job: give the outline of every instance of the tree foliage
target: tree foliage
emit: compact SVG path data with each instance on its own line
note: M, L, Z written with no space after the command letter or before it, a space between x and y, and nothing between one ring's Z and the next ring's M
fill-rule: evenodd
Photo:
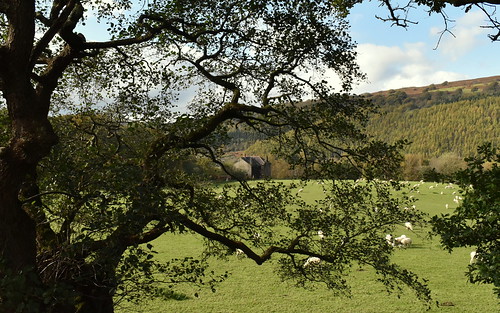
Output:
M158 264L150 242L165 233L195 232L207 239L207 255L223 254L240 249L259 265L275 256L281 259L283 277L292 278L302 284L308 281L322 282L332 288L347 288L338 278L347 273L352 263L374 266L390 289L401 282L413 287L420 299L429 300L428 287L411 273L392 264L382 235L400 222L419 219L419 213L402 209L408 200L393 200L387 185L370 182L363 193L359 187L335 183L322 204L306 205L292 191L293 186L269 182L250 185L244 181L217 190L193 169L186 171L187 160L204 160L235 176L222 162L221 152L228 139L227 130L242 124L278 141L278 152L289 156L289 163L302 166L304 177L332 178L338 157L357 166L368 176L380 175L398 165L398 147L371 140L362 130L371 107L368 102L348 94L352 81L363 77L354 61L356 56L343 11L329 1L186 1L182 0L137 2L129 1L33 1L0 1L1 34L0 59L0 87L7 106L9 138L0 152L0 306L2 312L112 312L117 299L138 299L140 292L170 296L177 283L186 282L212 287L226 276L207 271L205 259L190 258ZM108 39L92 41L83 24L94 17L107 27ZM187 110L177 110L183 90L199 86ZM329 68L341 79L342 88L338 91L320 77ZM320 268L305 270L301 262L311 255L324 260ZM314 239L319 227L329 235L322 243ZM311 105L303 106L305 99L314 99Z
M447 214L432 218L433 230L440 235L442 245L450 251L458 247L472 247L477 253L476 261L471 263L468 270L469 280L474 283L488 283L494 285L496 294L500 297L500 283L499 272L500 262L499 258L500 252L500 215L500 155L491 144L486 144L478 148L478 156L467 159L468 168L457 173L456 178L463 190L463 199L453 214Z
M387 183L368 182L364 188L336 183L326 190L326 201L312 205L305 204L291 192L291 186L269 182L252 186L243 181L218 191L192 171L184 171L185 160L202 159L233 175L221 160L221 150L227 142L227 130L243 124L277 141L277 150L291 165L301 165L303 177L332 178L339 171L338 160L351 164L368 177L385 177L399 164L398 143L393 146L372 139L362 131L372 107L366 100L349 95L351 83L363 77L355 62L356 55L345 17L354 2L257 0L240 1L128 0L1 0L0 5L0 86L8 115L6 129L9 137L0 151L0 307L2 312L112 312L117 298L137 299L141 290L168 297L179 281L212 286L226 275L207 272L205 261L189 258L162 264L155 262L153 247L148 243L165 233L194 232L206 238L208 254L222 254L240 249L258 264L279 255L283 277L292 278L302 285L309 281L324 282L329 288L347 288L341 278L353 262L374 267L390 289L402 282L413 288L421 299L429 300L428 288L413 274L392 264L383 234L404 221L420 219L419 213L402 209L410 199L393 200ZM98 42L84 26L95 19L107 28ZM336 89L322 78L326 70L333 70L340 78L342 89ZM196 93L187 110L178 111L183 91L194 89ZM301 262L311 255L322 259L321 266L305 270ZM330 235L321 243L313 238L318 228ZM152 289L158 278L158 272L167 289ZM305 106L306 99L315 99Z

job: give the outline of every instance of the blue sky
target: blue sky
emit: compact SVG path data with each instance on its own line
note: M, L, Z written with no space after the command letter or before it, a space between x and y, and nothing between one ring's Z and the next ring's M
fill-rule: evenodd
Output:
M479 27L486 24L484 14L476 10L470 10L466 15L462 9L450 7L447 11L449 19L456 20L448 26L456 37L448 33L443 36L437 48L439 33L445 27L441 15L430 16L421 8L414 9L412 15L419 23L408 28L404 29L376 19L375 15L387 17L387 10L378 6L378 2L366 2L356 6L352 11L349 17L351 25L351 35L358 44L358 61L362 70L368 75L368 82L362 83L353 89L356 93L368 92L414 86L421 86L448 81L500 75L500 64L497 59L500 54L500 42L492 42L487 36L489 30Z
M487 36L489 30L479 27L486 24L484 13L473 9L465 15L463 9L451 7L446 9L449 18L456 21L448 26L455 36L448 33L444 35L436 49L439 39L439 34L445 26L441 16L436 14L429 16L423 8L415 8L410 16L412 20L418 21L418 25L412 25L407 30L379 20L374 15L387 16L388 10L378 6L379 1L369 1L355 6L348 18L351 25L351 35L358 45L358 62L362 71L366 73L368 80L357 85L352 90L356 93L369 92L415 86L422 86L450 81L500 75L500 63L497 58L500 53L500 42L492 42ZM94 32L86 39L95 40L103 39L103 26L96 25L95 20L91 17L86 26ZM331 75L331 80L334 84L338 80L335 75ZM110 2L114 0L104 0Z

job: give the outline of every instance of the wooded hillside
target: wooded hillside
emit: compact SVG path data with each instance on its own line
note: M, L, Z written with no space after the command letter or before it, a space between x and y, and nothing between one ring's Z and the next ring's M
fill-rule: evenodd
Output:
M426 157L435 157L448 152L453 152L462 157L468 156L474 153L478 145L487 142L500 143L500 97L495 96L472 100L464 100L455 102L438 104L428 107L410 110L405 110L405 104L384 109L382 115L373 116L368 125L368 132L379 139L390 142L405 138L413 142L407 148L407 153L422 154Z
M380 114L373 115L367 126L368 133L381 140L392 142L402 139L408 139L411 143L407 148L405 153L421 155L425 158L432 158L451 152L463 158L475 154L477 146L485 142L491 142L496 145L500 145L500 76L455 82L445 82L441 84L422 87L412 87L363 95L379 107ZM230 135L235 139L233 144L227 147L228 151L245 150L249 153L267 154L271 151L260 151L263 149L267 150L270 146L257 142L262 139L251 135L251 131L234 130Z

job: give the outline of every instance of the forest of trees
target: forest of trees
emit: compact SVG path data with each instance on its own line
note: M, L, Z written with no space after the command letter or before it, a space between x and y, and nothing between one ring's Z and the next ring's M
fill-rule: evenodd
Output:
M390 141L406 138L412 142L407 148L406 153L421 154L427 157L436 157L448 152L452 152L464 157L473 154L477 146L485 142L498 142L500 137L499 118L500 97L493 96L474 100L464 100L455 102L438 104L420 109L406 110L404 105L383 107L384 114L373 116L368 125L369 131L378 139Z
M464 158L475 154L478 146L488 142L498 146L500 142L500 90L496 81L486 85L482 88L474 87L465 92L460 88L450 91L437 90L434 85L427 87L423 93L411 96L400 90L390 90L387 95L364 95L379 107L379 114L373 114L367 125L367 130L375 139L393 143L399 140L406 139L411 143L404 148L405 157L399 178L411 180L430 179L437 179L435 173L447 175L454 171L465 167ZM273 144L249 130L234 130L229 132L233 143L226 146L228 151L243 150L245 154L270 156L273 166L273 178L292 178L301 172L289 170L286 162L272 156Z

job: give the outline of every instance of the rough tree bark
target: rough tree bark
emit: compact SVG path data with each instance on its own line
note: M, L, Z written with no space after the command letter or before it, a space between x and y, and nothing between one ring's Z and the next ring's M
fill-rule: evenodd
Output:
M57 138L48 120L49 97L39 97L30 80L32 67L30 60L33 45L35 28L34 24L35 6L34 1L18 0L1 5L6 12L9 22L9 30L6 44L0 48L0 86L7 104L11 125L11 139L7 146L0 149L0 257L6 268L14 272L36 267L36 239L35 222L23 209L18 196L23 182L28 174L34 172L39 161L48 154L52 146L57 142ZM26 284L34 283L29 277L36 280L36 277L28 276ZM3 296L3 302L10 302ZM6 274L0 272L0 277Z

